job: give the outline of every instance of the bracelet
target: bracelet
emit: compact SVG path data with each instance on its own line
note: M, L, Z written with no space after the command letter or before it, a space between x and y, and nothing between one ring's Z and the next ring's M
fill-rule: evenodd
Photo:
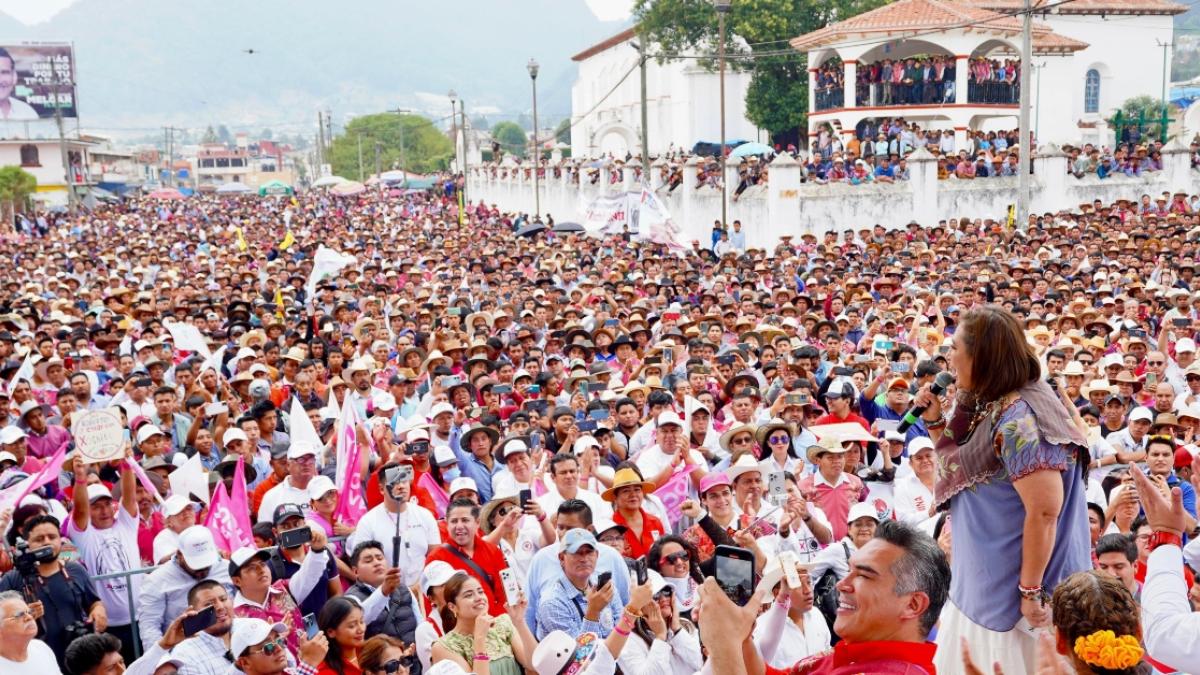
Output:
M490 661L490 657L486 653L478 652L474 654L473 660L479 662L485 662Z
M1022 600L1039 600L1043 598L1044 594L1044 588L1040 585L1029 587L1024 586L1018 583L1018 591Z
M1147 546L1151 552L1160 546L1167 545L1172 545L1182 547L1182 539L1181 535L1171 531L1165 530L1155 530L1148 541Z
M613 631L619 635L623 637L628 637L632 631L628 629L622 630L621 625L616 625L618 626L614 626Z
M624 608L624 614L632 619L636 621L638 619L643 618L643 615L635 612L628 607Z
M927 420L923 417L921 418L927 430L936 430L941 429L947 426L948 422L944 414L931 421Z
M544 512L543 513L539 515L536 519L538 523L541 523L545 521L547 516Z

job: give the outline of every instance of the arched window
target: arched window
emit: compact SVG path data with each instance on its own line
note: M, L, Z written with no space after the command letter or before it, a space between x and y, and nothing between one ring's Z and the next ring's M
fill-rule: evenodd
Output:
M1097 69L1089 69L1086 74L1085 81L1085 90L1084 113L1099 113L1100 84L1100 75Z
M32 167L40 166L38 146L30 144L20 146L20 156L21 166Z

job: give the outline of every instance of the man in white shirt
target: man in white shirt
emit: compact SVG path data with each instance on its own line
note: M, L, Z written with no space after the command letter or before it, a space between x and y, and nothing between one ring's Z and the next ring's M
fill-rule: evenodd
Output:
M591 435L585 435L576 440L574 447L574 455L559 454L550 459L549 472L552 482L551 489L536 500L546 514L556 514L560 504L569 499L581 499L592 509L593 516L600 519L612 519L612 505L603 500L600 495L584 488L579 487L579 466L578 455L593 447L598 449L599 445Z
M257 517L258 521L271 521L276 508L281 504L296 504L305 509L309 508L310 501L307 489L309 483L317 474L317 455L320 448L302 441L295 441L289 449L287 455L287 466L288 476L280 483L266 492L261 502Z
M187 608L186 596L191 588L200 581L210 579L220 582L230 593L235 589L229 576L227 567L219 557L211 530L196 524L179 535L179 549L174 556L147 576L138 597L137 614L139 634L144 649L148 649L161 638L168 625Z
M530 449L522 439L512 439L505 442L501 448L499 460L505 465L504 469L492 476L492 495L515 494L524 489L531 489L531 484L533 480L533 468Z
M378 473L385 502L368 511L360 520L355 530L346 540L346 549L352 552L359 542L373 540L381 543L389 567L396 561L402 570L404 585L409 586L417 583L424 565L426 556L438 547L441 541L436 518L428 510L411 501L412 474L411 468L397 463L388 463ZM394 546L396 542L400 545L398 555Z
M916 525L932 517L931 509L933 502L933 487L936 474L936 465L934 459L934 445L928 437L916 437L908 444L909 461L913 474L896 481L893 502L897 519L910 524Z
M31 610L20 593L16 591L0 591L0 673L7 675L55 675L60 673L54 652L42 641L35 639L38 632L38 625Z
M656 420L656 443L645 449L637 458L635 462L645 479L659 488L668 481L681 462L686 462L694 467L690 472L693 486L698 486L706 471L707 463L698 451L688 449L683 430L683 421L673 410L665 410L659 414Z
M1142 461L1145 456L1145 444L1147 436L1153 421L1153 414L1147 407L1137 407L1130 414L1126 428L1108 435L1107 439L1112 446L1117 449L1118 463L1125 464Z

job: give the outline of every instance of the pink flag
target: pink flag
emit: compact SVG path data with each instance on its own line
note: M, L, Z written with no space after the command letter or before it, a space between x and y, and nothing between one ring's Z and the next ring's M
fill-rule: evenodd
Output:
M688 478L690 473L695 467L691 465L681 464L675 470L665 484L653 493L663 502L672 528L678 522L682 515L680 508L681 504L687 499L688 491Z
M233 515L236 520L239 532L243 534L244 545L254 546L251 521L249 515L249 501L244 469L245 457L239 456L235 470L231 491L229 495L229 502ZM244 541L247 536L250 541Z
M37 489L56 480L66 459L66 444L64 443L51 457L41 470L0 492L0 511L9 508L15 508L25 496Z
M242 531L232 507L230 496L223 481L218 481L204 526L212 531L217 549L221 551L232 552L243 546L254 546L253 536L250 531Z
M338 503L334 515L336 519L348 525L355 526L367 509L362 480L358 471L362 449L356 438L356 427L352 424L347 424L342 427L338 441L339 452L344 443L347 449L345 469L339 464L338 473L343 475L344 479L339 485ZM353 417L352 406L344 406L351 411L350 416Z
M449 496L446 492L432 477L428 472L424 472L417 482L418 487L424 488L434 501L437 512L436 516L439 520L444 517L449 504Z
M143 468L135 461L128 456L125 460L126 465L132 470L142 486L160 505L164 501L157 489L147 476Z

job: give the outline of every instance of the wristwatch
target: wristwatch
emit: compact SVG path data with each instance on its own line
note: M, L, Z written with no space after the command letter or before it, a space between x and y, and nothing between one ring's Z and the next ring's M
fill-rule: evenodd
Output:
M1148 551L1154 551L1158 546L1165 545L1172 545L1182 547L1182 539L1181 535L1163 530L1157 530L1152 532L1147 544Z

